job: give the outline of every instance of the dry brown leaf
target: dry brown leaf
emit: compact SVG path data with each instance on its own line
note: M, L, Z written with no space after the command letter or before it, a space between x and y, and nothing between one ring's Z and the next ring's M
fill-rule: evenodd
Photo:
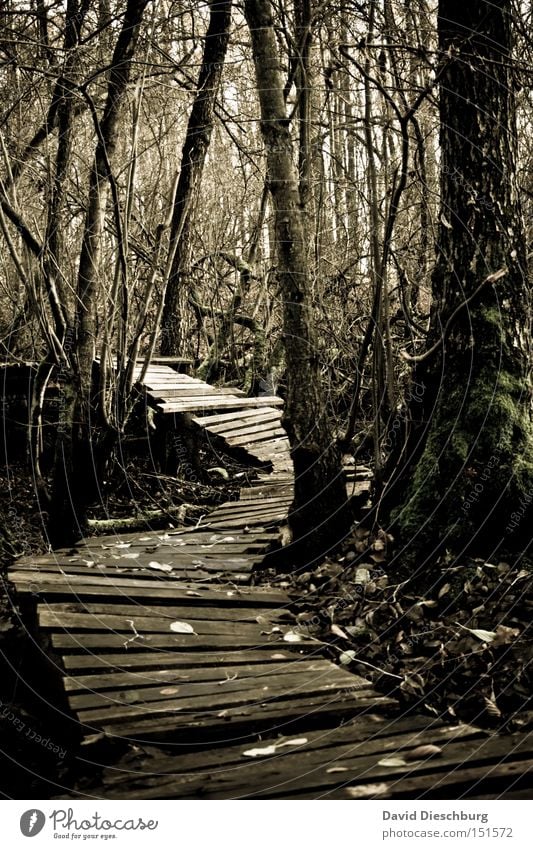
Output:
M347 634L337 624L333 624L331 627L331 633L343 639L347 640L349 639Z
M442 754L442 750L439 746L431 744L424 745L421 745L411 750L407 751L404 755L406 761L414 761L436 756Z

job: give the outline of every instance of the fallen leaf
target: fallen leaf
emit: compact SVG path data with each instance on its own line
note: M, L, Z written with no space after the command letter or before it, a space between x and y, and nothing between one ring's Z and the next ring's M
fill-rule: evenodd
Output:
M501 718L502 714L495 700L496 699L489 699L488 697L484 697L485 707L488 714L493 717L497 718Z
M326 773L331 774L335 773L339 773L348 771L348 767L337 766L335 767L327 768Z
M247 750L243 752L243 756L252 758L271 755L275 753L276 749L276 745L271 745L266 747L260 748L255 748Z
M176 633L185 634L195 634L194 628L189 624L184 622L177 621L170 623L170 630Z
M339 657L339 662L343 665L347 665L356 660L356 654L354 650L350 650L341 653Z
M347 640L349 639L347 634L338 626L338 625L334 624L331 627L331 633L343 639Z
M172 572L172 566L169 564L161 563L154 561L148 562L148 568L161 571L168 572Z
M165 688L160 690L160 694L163 695L173 695L179 692L179 688Z
M378 762L378 766L391 767L405 766L407 761L402 757L391 757L389 758L385 758L379 761Z
M490 643L497 637L497 633L493 631L489 631L481 629L472 629L462 626L466 630L478 639L486 643Z
M277 749L292 746L298 746L303 745L308 742L308 738L297 738L270 745L263 748L255 748L243 752L243 756L250 757L268 756L275 753Z
M229 474L225 468L219 467L212 467L208 469L207 470L208 473L216 473L220 475L224 480L229 480Z
M383 797L388 795L390 786L383 782L381 783L369 784L356 787L350 787L346 788L346 792L349 797L353 799L360 799L374 797Z
M283 639L284 641L292 643L300 642L304 639L302 635L293 631L289 631L284 634Z
M420 760L441 754L442 754L442 749L438 746L430 744L426 744L417 747L405 753L404 757L406 761L413 761Z

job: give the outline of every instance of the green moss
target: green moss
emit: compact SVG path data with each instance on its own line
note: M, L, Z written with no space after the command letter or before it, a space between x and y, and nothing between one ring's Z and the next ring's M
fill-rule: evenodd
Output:
M511 547L517 544L528 523L523 517L529 510L529 502L533 502L533 428L524 399L524 385L516 376L505 370L498 370L492 379L486 372L471 376L467 387L450 377L443 382L424 450L415 468L403 505L392 514L392 520L407 551L404 563L416 562L442 544L446 549L459 553L465 549L478 553L490 552L496 544ZM507 529L512 514L516 515L519 508L523 530L519 534L514 527L511 535Z

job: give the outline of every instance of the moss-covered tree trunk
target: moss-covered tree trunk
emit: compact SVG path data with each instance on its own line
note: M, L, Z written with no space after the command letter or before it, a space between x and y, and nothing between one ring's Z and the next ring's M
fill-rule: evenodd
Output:
M440 83L441 203L437 260L432 280L433 302L427 358L416 365L417 399L412 405L413 417L418 420L404 474L403 506L393 514L408 561L424 562L424 556L443 548L459 555L463 550L489 555L496 550L517 548L528 524L522 520L533 497L532 431L530 413L530 287L527 271L526 248L516 185L515 88L511 63L512 37L511 0L465 2L461 0L440 0L438 24L442 72Z
M261 128L267 156L267 176L274 207L277 277L283 300L284 320L284 337L287 371L287 396L283 422L289 436L295 476L295 495L289 518L290 526L302 552L318 557L345 533L350 518L346 505L346 492L339 454L327 422L325 398L321 382L317 344L312 313L310 282L304 222L294 152L283 92L283 82L270 0L246 0L245 13L251 37L261 117Z

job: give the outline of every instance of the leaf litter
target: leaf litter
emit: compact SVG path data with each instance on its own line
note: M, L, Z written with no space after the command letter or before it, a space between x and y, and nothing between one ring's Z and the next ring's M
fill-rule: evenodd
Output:
M368 530L358 526L332 557L300 573L277 575L276 586L285 584L297 598L293 606L298 623L304 624L309 635L331 646L330 658L345 668L367 679L376 689L398 699L403 709L424 706L431 714L462 719L490 727L513 729L533 726L533 645L531 624L533 609L533 574L522 566L512 566L505 562L488 563L478 558L465 558L463 564L450 566L445 556L430 568L437 577L433 585L422 590L415 582L399 581L386 559L374 561L371 554L385 555L392 539L380 529L374 539Z

